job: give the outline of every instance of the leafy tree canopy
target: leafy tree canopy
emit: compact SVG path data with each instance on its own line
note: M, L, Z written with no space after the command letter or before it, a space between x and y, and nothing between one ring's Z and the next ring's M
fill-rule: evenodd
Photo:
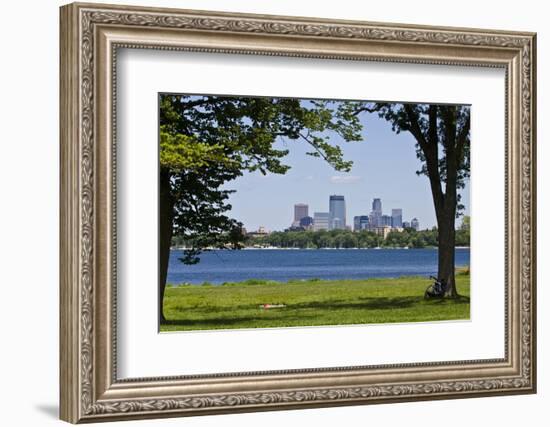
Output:
M375 113L390 123L395 133L410 132L415 139L417 157L421 160L421 168L417 171L417 175L424 175L429 178L434 199L436 212L442 212L444 208L446 195L450 196L447 209L451 209L451 204L457 208L455 213L457 217L464 211L464 206L460 202L462 197L456 190L463 189L470 176L470 106L464 105L390 103L356 102L345 106L345 112L357 115L364 112Z
M194 243L193 247L187 249L182 260L187 263L196 263L201 251L208 247L238 247L243 238L240 232L241 224L226 215L232 206L227 202L232 191L223 188L224 184L248 172L284 174L289 168L284 159L289 150L278 148L276 142L278 138L309 145L308 155L322 158L337 171L350 171L353 162L344 159L342 149L335 141L357 141L361 139L361 125L353 110L345 107L346 102L311 100L307 101L284 98L162 95L160 101L160 123L161 203L165 202L172 206L172 233Z

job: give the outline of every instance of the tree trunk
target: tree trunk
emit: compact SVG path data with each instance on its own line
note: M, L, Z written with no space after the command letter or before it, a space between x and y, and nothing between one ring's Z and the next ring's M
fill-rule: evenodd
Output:
M438 224L438 278L440 281L444 280L446 284L446 295L453 298L458 297L455 280L455 240L454 215L444 214Z
M159 319L160 323L164 323L166 319L164 315L163 304L166 285L171 243L173 231L173 211L174 207L173 200L170 189L170 176L169 171L161 170L160 176L159 191L160 195L159 199L159 290L158 299Z
M455 106L444 106L430 105L428 111L428 128L427 135L423 133L418 120L418 115L410 105L404 104L404 109L408 116L411 125L409 129L419 144L424 154L438 225L438 280L446 282L446 295L450 297L457 297L455 278L455 230L454 225L457 206L457 170L462 160L464 143L469 127L469 122L457 139L457 111ZM445 193L442 188L442 174L440 168L439 143L443 144L445 148L446 177L445 184ZM438 132L438 117L444 124L444 136L440 139Z

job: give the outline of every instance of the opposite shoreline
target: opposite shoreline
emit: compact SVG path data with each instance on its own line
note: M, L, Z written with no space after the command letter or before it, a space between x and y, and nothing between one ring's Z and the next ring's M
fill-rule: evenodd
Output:
M363 248L298 248L290 247L292 248L278 247L244 247L237 250L287 250L291 251L300 250L322 251L327 250L340 250L344 251L353 250L438 250L437 246L428 246L420 248L402 247L394 247L390 246L386 247ZM184 251L190 249L185 247L171 247L170 250L173 251ZM231 249L209 248L205 248L204 251L226 251ZM470 246L455 246L455 249L470 249Z

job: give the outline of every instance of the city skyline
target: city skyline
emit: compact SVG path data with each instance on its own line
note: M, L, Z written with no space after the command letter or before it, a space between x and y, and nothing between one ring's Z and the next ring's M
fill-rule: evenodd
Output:
M393 228L403 228L405 223L410 228L412 223L416 225L412 227L418 229L419 225L419 221L415 216L411 216L410 221L403 221L403 208L391 208L391 215L384 215L382 202L381 198L373 198L372 211L368 213L363 212L359 214L351 213L352 221L340 221L339 213L343 211L346 218L345 196L341 195L329 195L328 211L317 210L313 209L311 216L309 212L309 203L301 202L293 205L293 210L294 214L292 224L284 229L300 228L313 230L350 229L354 231L376 227L390 226ZM264 232L283 231L283 230L268 229L265 225L260 226ZM342 206L334 206L334 202L340 202ZM378 213L378 220L374 219ZM383 221L388 217L390 221ZM243 227L249 231L257 231L249 229Z
M224 186L229 190L236 190L228 197L232 208L227 214L241 222L247 230L257 230L261 225L270 230L285 230L293 221L292 206L307 201L309 208L309 216L313 217L314 212L328 212L328 195L344 195L346 202L346 225L353 225L353 216L371 213L373 198L381 198L387 208L385 214L391 216L391 208L401 208L409 222L416 216L423 229L436 226L435 212L428 178L423 175L419 176L415 173L422 168L422 162L417 158L414 138L408 133L395 134L387 122L374 115L361 115L363 142L344 143L335 136L334 143L340 145L344 158L354 162L350 172L337 172L325 160L307 155L311 148L305 144L291 140L279 138L275 144L275 148L289 151L283 162L291 168L283 175L268 173L264 175L259 172L247 173ZM470 183L467 179L465 188L458 191L462 196L461 202L465 207L464 214L470 215ZM458 217L457 226L462 221Z

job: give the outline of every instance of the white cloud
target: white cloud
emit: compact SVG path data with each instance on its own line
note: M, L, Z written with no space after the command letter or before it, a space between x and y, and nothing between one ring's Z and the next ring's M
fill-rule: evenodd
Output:
M351 184L359 181L361 178L360 176L346 175L344 176L332 176L330 179L331 182L337 184Z

